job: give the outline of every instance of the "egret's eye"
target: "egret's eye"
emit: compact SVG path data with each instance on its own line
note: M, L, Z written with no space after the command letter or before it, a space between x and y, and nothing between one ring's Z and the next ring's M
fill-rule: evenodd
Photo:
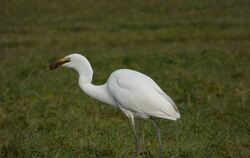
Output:
M70 58L66 58L65 61L65 63L70 62Z

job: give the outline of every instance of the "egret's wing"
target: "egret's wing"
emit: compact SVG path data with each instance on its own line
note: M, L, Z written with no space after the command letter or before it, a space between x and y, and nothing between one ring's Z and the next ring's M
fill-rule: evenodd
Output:
M159 117L166 118L170 119L175 120L180 117L178 110L171 98L167 96L153 80L147 76L141 73L131 70L123 69L115 72L111 74L107 83L109 91L114 98L122 108L129 110L135 113L139 113Z

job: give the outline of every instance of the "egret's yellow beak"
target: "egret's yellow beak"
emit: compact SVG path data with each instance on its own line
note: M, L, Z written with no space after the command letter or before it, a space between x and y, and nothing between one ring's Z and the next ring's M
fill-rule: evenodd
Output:
M57 62L52 63L48 66L48 70L52 70L57 68L70 61L70 60L66 58L67 59L64 58L62 59L55 61Z

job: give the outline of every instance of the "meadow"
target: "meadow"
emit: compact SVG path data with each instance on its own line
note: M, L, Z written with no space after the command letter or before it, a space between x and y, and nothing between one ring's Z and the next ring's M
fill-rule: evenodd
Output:
M250 0L202 0L136 1L131 0L121 1L109 0L105 1L89 0L59 1L17 0L5 1L1 0L0 5L0 158L79 158L124 158L135 157L134 140L130 123L126 117L119 110L94 100L82 92L78 85L76 72L66 69L59 69L47 72L42 71L50 62L75 52L81 53L89 59L94 70L93 83L98 84L104 83L112 71L121 68L130 68L144 73L153 78L168 95L176 102L181 114L181 119L176 122L162 119L156 119L162 131L165 155L172 158L245 158L250 157ZM156 134L153 125L148 121L138 119L136 122L143 150L148 154L140 157L158 158L159 154Z

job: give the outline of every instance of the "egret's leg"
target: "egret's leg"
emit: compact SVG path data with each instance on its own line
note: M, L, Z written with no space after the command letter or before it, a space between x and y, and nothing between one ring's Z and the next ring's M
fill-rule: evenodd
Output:
M163 147L161 139L161 134L160 129L151 117L150 120L151 120L153 124L156 129L158 140L159 144L160 156L163 158L164 156Z
M136 154L137 156L140 152L140 140L137 134L135 124L134 118L132 118L134 117L130 118L132 124L133 132L135 139Z

